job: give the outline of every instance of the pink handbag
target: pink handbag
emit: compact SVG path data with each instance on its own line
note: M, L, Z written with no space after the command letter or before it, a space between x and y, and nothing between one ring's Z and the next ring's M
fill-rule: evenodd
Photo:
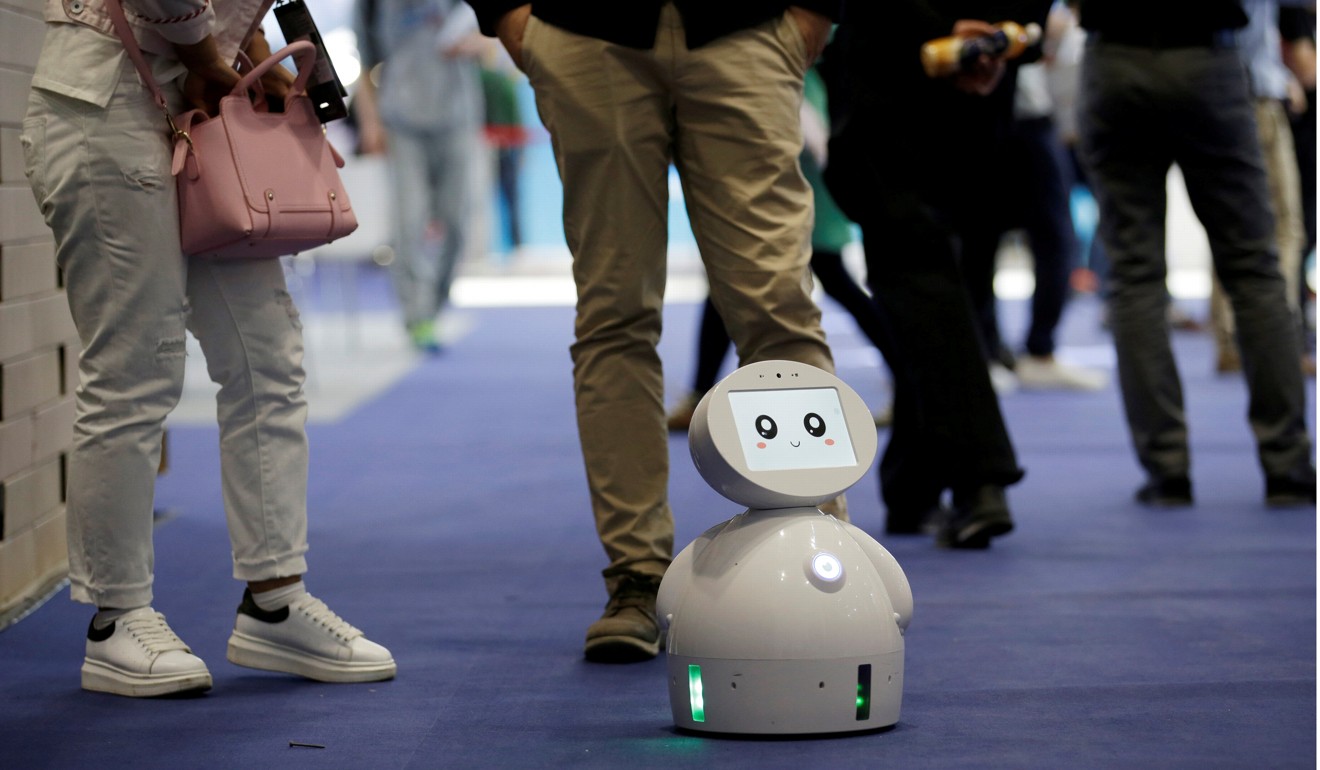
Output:
M172 117L125 20L118 0L108 2L117 31L166 116L175 139L172 169L178 189L182 253L186 255L224 259L265 258L284 256L331 242L356 230L358 222L337 171L345 162L329 143L304 89L315 62L316 48L307 40L292 43L249 70L231 92L220 100L219 115L211 119L198 109ZM292 54L299 71L281 114L258 109L248 95L249 89L258 87L261 75Z

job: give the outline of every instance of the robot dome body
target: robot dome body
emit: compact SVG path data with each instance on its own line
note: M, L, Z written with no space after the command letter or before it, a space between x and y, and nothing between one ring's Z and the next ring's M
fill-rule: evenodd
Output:
M903 682L904 631L913 610L907 578L891 554L862 530L820 512L815 506L840 494L869 469L877 444L873 419L859 396L834 376L805 364L773 360L740 368L708 393L697 408L690 432L691 453L702 476L718 492L750 509L706 531L675 558L661 585L657 608L667 627L668 684L675 725L689 730L739 734L816 734L878 729L898 722Z

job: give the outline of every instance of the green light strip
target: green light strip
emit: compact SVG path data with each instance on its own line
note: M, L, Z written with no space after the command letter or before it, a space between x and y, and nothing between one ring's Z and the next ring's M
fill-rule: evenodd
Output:
M703 688L700 665L689 664L689 684L690 706L693 721L700 723L705 721L704 714L704 703Z
M870 715L871 683L871 664L863 664L858 666L858 677L856 701L856 720L861 721L869 720Z

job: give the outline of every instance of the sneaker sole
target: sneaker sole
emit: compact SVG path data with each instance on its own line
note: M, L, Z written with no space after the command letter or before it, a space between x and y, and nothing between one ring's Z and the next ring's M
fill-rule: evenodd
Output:
M85 659L81 672L81 687L87 691L104 692L129 697L155 697L193 692L203 692L211 689L213 684L211 675L207 671L190 673L163 675L137 674L119 669L97 661Z
M393 660L385 663L352 664L311 655L305 652L274 644L236 631L231 634L227 647L227 659L236 665L254 669L293 674L317 681L335 683L353 683L382 681L395 678L397 667Z
M584 650L585 657L588 661L600 663L630 663L641 662L655 658L659 650L659 640L648 642L634 637L617 635L597 637L587 641Z

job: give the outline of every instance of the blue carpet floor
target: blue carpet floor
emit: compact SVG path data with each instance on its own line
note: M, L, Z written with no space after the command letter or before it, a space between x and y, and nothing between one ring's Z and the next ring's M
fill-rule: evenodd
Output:
M1005 413L1028 475L1010 494L1019 529L984 553L943 553L922 537L880 538L905 568L915 595L915 613L908 635L903 719L892 731L829 739L737 740L678 734L670 721L662 660L620 668L583 662L581 637L606 600L598 573L604 560L591 525L572 412L569 308L476 310L468 337L338 423L312 426L310 589L393 651L400 666L396 681L366 685L323 685L233 667L223 657L241 587L230 578L213 429L181 428L171 431L171 471L161 479L158 503L173 513L157 531L157 607L212 668L216 687L198 699L139 701L79 691L78 671L89 610L60 596L0 635L0 768L534 768L902 767L912 768L1314 768L1316 757L1316 510L1267 510L1246 422L1241 380L1213 376L1206 335L1176 335L1191 420L1197 505L1184 511L1150 511L1130 502L1141 475L1132 457L1115 387L1093 394L1020 392L1003 398ZM680 546L738 510L700 481L678 436L672 440L672 491ZM875 409L885 405L884 378L853 329L828 308L827 325L845 377ZM669 307L663 350L672 400L689 378L696 306ZM1064 338L1079 350L1104 350L1094 308L1082 301L1070 312ZM872 473L849 493L854 523L879 534L883 516Z

